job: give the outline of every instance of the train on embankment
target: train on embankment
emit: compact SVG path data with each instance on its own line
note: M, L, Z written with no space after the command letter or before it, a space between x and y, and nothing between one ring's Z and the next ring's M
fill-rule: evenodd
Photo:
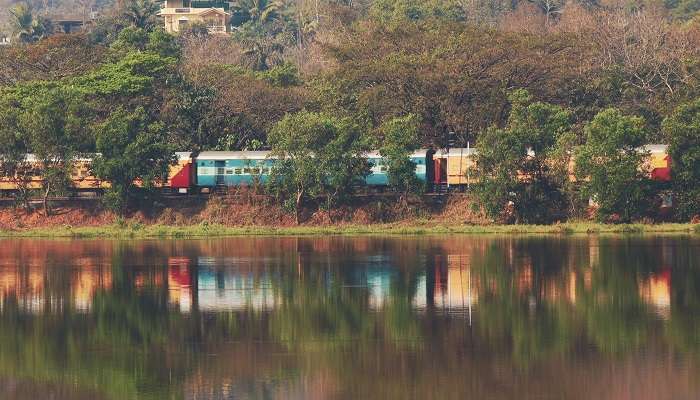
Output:
M176 152L177 162L170 166L168 176L155 185L164 193L184 195L213 193L222 189L263 184L267 181L277 160L270 151L204 151L197 154L189 152ZM479 181L475 157L478 151L474 148L453 148L441 150L419 149L409 156L414 165L417 179L426 183L429 191L463 190ZM92 158L84 157L73 161L70 176L72 194L90 193L97 194L110 187L110 182L97 178L91 171ZM21 183L14 177L0 176L0 192L5 195L18 190L20 184L27 189L42 189L43 181L39 160L28 154L25 161L30 167L30 173L25 176ZM652 179L660 181L669 181L671 177L671 162L667 153L668 145L648 145L642 148L650 153L647 168ZM369 188L382 188L388 185L388 168L380 153L375 151L364 154L371 166L370 173L363 179Z

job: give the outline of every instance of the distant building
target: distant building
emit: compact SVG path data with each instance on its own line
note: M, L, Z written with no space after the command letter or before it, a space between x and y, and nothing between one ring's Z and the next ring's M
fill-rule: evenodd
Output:
M83 31L85 26L93 24L99 15L96 11L92 10L90 12L82 15L78 13L57 14L53 14L50 18L54 25L54 33L64 33L66 34L79 32Z
M206 25L210 33L226 33L229 29L230 19L229 6L229 2L220 0L206 1L182 0L165 0L159 14L163 18L166 31L170 33L174 33L183 31L193 24L197 23L201 23Z
M55 32L66 33L66 34L71 33L80 32L84 24L83 20L79 19L61 18L62 19L57 19L53 21L56 28Z

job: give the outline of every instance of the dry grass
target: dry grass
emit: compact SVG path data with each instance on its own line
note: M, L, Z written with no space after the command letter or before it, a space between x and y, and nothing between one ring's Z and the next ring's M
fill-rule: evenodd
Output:
M584 221L550 225L493 225L483 214L474 210L469 199L464 196L454 196L445 202L422 202L417 199L401 202L384 197L358 199L355 204L343 206L333 211L330 217L326 211L319 209L306 211L303 225L296 226L293 215L266 197L244 189L227 196L212 197L206 202L190 199L179 199L167 204L157 212L146 214L139 212L126 217L119 217L96 206L66 207L56 209L56 214L46 217L40 212L27 213L10 208L0 209L0 236L124 237L159 237L257 235L367 234L570 234L625 233L700 233L699 224L601 224Z

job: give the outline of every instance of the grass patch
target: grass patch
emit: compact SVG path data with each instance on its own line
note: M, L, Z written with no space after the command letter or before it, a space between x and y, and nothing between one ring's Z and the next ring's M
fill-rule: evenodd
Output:
M190 226L148 225L119 222L112 225L93 227L59 227L5 230L0 230L0 237L61 237L84 238L160 238L213 237L257 235L361 235L366 234L399 235L454 234L548 234L561 235L586 234L700 234L700 225L686 224L626 224L614 225L585 222L574 222L562 224L544 225L430 225L426 220L414 225L402 223L396 224L346 225L278 227L272 226L251 226L231 227L222 225L205 223Z

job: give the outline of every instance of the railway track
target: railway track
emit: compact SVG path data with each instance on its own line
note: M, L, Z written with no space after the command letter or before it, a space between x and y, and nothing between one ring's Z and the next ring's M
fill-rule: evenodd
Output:
M237 200L242 198L251 196L239 194L230 194L212 193L210 194L189 194L185 195L179 194L161 194L161 198L165 200L206 200L215 197L225 200ZM94 195L96 196L53 196L46 199L51 202L59 202L66 203L70 202L83 203L96 202L101 200L102 196ZM470 193L456 192L444 192L424 193L422 196L429 198L440 198L448 196L455 197L465 197L470 196ZM369 193L357 194L353 197L360 199L365 198L376 198L397 197L399 194L388 192L382 193ZM11 197L0 197L0 204L16 203L18 200ZM43 204L44 198L33 198L29 200L30 205ZM252 197L261 196L259 195L253 195Z

